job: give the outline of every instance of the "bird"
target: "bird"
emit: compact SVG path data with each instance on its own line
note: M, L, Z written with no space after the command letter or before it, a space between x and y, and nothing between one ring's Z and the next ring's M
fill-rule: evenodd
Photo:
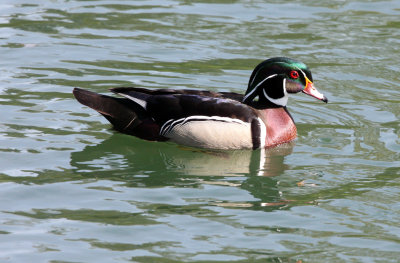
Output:
M162 142L169 141L185 146L215 150L262 149L274 147L293 141L297 136L297 129L294 121L287 108L288 95L302 92L326 103L328 99L314 87L311 71L304 63L294 59L285 57L274 57L265 60L258 64L251 74L245 94L230 92L218 92L205 90L177 89L151 89L131 87L121 87L111 88L110 91L120 97L104 95L80 88L74 88L73 93L78 102L95 110L105 117L117 131L125 134L132 135L145 140Z

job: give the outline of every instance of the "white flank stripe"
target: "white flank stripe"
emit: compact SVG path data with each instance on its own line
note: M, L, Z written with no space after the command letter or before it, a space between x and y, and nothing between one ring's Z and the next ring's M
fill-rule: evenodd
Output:
M205 120L220 121L225 122L236 123L246 125L246 122L243 121L238 119L228 118L230 117L212 116L200 116L195 115L185 118L183 118L175 120L171 119L164 123L160 130L160 135L164 136L174 128L175 126L180 125L184 125L187 123L191 121L201 121Z
M266 140L266 127L264 123L261 118L258 118L259 123L260 127L260 147L262 150L265 146Z
M120 95L129 99L133 101L145 109L146 109L147 103L145 100L139 99L126 94L118 93Z
M185 118L185 119L184 123L191 120L195 119L199 120L212 120L221 121L232 122L241 124L245 124L247 123L241 120L227 117L215 116L207 116L195 115Z
M173 127L179 124L185 120L185 118L180 118L182 119L175 120L175 121L172 119L167 122L173 121L171 123L166 126L162 134L160 135L164 135L168 133L168 131L169 133L172 128L173 130Z
M243 98L243 102L244 101L252 94L257 90L257 88L267 80L269 79L277 76L277 74L272 74L274 75L271 75L266 78L259 83L258 83L256 87ZM254 81L253 79L252 83Z
M173 121L173 119L171 119L167 121L161 126L159 134L162 135L164 135L162 134L166 131L163 130L169 126L165 126L167 125Z

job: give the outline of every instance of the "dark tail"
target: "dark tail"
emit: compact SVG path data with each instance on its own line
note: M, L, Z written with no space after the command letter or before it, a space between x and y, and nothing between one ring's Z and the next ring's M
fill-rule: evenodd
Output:
M143 108L127 98L118 98L99 94L89 91L77 88L74 88L73 93L76 99L82 104L95 110L101 114L113 125L115 129L123 133L133 135L146 140L166 140L158 135L159 131L159 127L148 115Z
M138 116L134 111L127 106L123 99L108 96L99 94L89 91L77 88L72 91L75 97L80 103L89 107L95 110L101 114L111 122L117 130L121 131L125 130L134 123Z

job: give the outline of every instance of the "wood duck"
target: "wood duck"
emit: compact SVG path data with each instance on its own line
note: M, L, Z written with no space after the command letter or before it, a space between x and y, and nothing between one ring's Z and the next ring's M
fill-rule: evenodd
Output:
M162 89L152 90L141 88L127 87L111 88L112 92L122 96L122 98L108 96L77 88L73 90L74 97L81 103L99 112L112 124L117 131L151 141L169 141L188 146L212 149L252 149L273 147L294 140L298 134L294 121L286 107L289 94L302 92L327 103L328 99L314 88L311 72L305 64L293 59L282 57L276 57L264 61L257 65L251 75L245 95L229 92L221 92L190 90Z

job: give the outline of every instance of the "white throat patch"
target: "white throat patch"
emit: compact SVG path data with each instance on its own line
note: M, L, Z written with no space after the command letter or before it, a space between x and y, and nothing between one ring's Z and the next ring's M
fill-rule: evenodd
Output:
M288 98L288 94L286 90L286 77L283 81L283 90L284 96L280 98L276 99L269 97L266 92L264 88L263 91L263 93L265 97L266 98L273 103L277 105L284 106L288 105L287 104Z

